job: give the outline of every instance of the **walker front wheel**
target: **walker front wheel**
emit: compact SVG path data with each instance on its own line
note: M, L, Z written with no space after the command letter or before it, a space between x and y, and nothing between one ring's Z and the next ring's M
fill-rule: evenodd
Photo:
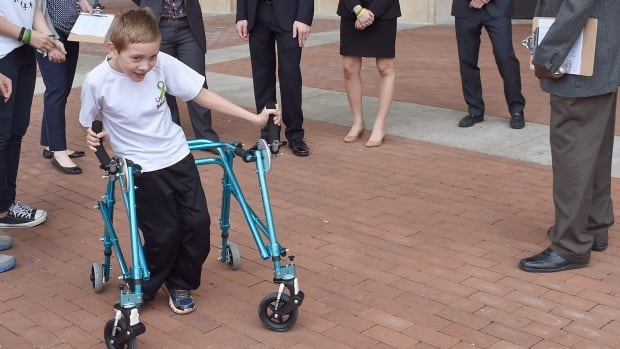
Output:
M103 265L100 263L96 262L92 264L90 278L94 292L98 293L102 292L104 285L104 274Z
M278 332L285 332L294 326L298 317L298 309L296 308L289 313L285 314L280 313L279 311L291 302L291 298L286 294L281 294L278 301L278 292L273 292L263 298L258 307L258 314L261 321L268 329Z
M126 338L126 333L128 330L123 319L119 320L116 328L114 325L115 320L111 318L106 324L104 328L104 338L107 349L137 349L137 337Z

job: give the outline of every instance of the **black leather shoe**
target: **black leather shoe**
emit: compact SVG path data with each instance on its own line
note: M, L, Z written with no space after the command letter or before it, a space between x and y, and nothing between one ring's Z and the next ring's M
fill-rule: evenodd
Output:
M69 156L69 158L79 158L84 156L86 152L82 151L77 151L77 150L67 156ZM46 159L50 159L53 157L53 153L55 152L45 149L43 149L42 156Z
M288 142L289 149L290 148L291 148L294 155L299 156L308 156L309 154L309 149L304 139L293 139Z
M562 257L550 248L547 249L536 255L526 258L520 260L519 267L523 270L529 272L537 272L541 273L546 272L554 272L574 269L586 267L589 262L571 262Z
M56 168L62 172L66 174L72 174L70 175L80 174L82 173L82 169L78 166L70 167L64 167L54 158L51 159L51 164Z
M511 128L516 129L520 129L524 128L525 124L524 116L523 113L512 113L511 116L509 124Z
M467 114L459 121L458 126L461 127L470 127L474 125L483 121L484 121L484 117L483 115L479 115Z

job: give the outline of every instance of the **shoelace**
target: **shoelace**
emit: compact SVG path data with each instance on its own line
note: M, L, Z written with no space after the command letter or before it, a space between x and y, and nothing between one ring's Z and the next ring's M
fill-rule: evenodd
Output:
M31 216L33 212L33 209L25 203L18 201L16 201L10 208L9 210L11 214L15 217L25 219L30 219Z

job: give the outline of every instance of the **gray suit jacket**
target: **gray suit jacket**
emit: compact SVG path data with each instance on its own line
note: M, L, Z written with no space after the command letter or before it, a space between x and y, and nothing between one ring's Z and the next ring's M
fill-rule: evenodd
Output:
M199 0L185 0L187 15L187 19L190 30L203 53L206 53L206 37L201 8ZM149 7L153 12L159 24L162 8L162 0L131 0L137 5L141 7Z
M539 0L534 16L549 17L556 17L555 21L544 38L535 51L533 62L554 72L559 69L589 18L598 18L598 25L593 76L566 75L559 80L541 79L541 87L544 91L554 95L565 97L587 97L601 95L617 91L620 81L620 31L618 27L620 19L620 0Z

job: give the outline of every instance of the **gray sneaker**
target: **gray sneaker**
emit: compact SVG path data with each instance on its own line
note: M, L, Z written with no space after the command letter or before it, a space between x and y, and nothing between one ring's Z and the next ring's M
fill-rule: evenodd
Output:
M12 239L10 236L2 235L0 235L0 251L6 250L12 247L13 244Z
M4 217L0 218L0 228L23 228L36 226L42 223L46 220L47 214L46 210L34 209L25 203L16 200L9 209L8 214Z
M7 255L1 254L0 255L0 273L10 270L14 267L16 262L15 257Z

